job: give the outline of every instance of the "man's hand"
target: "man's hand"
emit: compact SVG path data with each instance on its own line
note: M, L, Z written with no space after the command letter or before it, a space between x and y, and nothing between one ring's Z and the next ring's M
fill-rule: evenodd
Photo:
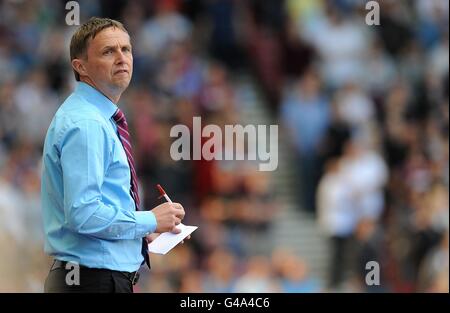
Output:
M178 203L173 203L171 204L166 202L154 208L152 211L156 217L157 225L155 233L170 232L177 234L182 231L175 226L180 224L185 215L184 209L182 205Z
M147 234L145 238L148 244L149 244L157 238L160 234L161 233L152 233L148 235Z

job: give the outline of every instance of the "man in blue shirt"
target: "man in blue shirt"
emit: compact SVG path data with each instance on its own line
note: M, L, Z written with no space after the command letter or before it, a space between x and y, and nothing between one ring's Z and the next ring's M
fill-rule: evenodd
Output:
M47 132L43 151L42 194L43 219L45 235L45 251L54 257L55 261L45 282L45 292L132 292L139 268L148 257L145 239L150 239L154 233L169 232L179 233L176 227L184 217L184 208L179 204L164 203L149 211L140 211L137 181L126 119L116 105L131 79L133 67L132 49L129 35L121 23L110 19L92 18L78 29L73 36L70 45L71 63L78 84L75 91L65 100L55 115Z

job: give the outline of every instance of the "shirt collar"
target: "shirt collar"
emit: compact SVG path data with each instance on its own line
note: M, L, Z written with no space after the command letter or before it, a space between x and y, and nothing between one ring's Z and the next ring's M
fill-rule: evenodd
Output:
M115 104L108 98L99 91L90 85L86 83L82 82L78 82L77 87L76 85L75 93L80 95L93 104L98 108L101 113L105 118L110 119L114 114L118 108L116 104Z

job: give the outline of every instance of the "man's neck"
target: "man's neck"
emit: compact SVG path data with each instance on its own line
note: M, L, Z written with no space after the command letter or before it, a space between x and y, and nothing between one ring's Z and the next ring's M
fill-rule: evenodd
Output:
M112 95L112 94L106 92L97 86L90 78L86 77L82 77L81 79L80 77L80 81L85 83L89 85L94 88L101 93L115 104L117 104L119 101L121 94L116 95Z

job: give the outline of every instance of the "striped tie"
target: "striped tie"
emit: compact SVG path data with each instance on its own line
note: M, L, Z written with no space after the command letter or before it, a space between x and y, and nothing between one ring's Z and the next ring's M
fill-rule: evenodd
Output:
M131 195L135 202L136 210L140 210L140 203L138 186L137 181L137 176L135 170L135 166L132 154L132 149L130 140L130 136L127 122L125 116L121 110L118 108L113 117L116 123L119 136L125 151L130 168L131 174L131 187L130 191Z
M131 175L131 183L130 193L135 202L135 206L136 210L141 210L140 203L139 192L137 180L137 175L135 170L135 166L132 154L132 148L131 144L129 131L127 122L125 116L121 110L117 108L117 110L113 116L113 118L116 123L119 136L120 139L126 154L130 169ZM150 264L149 260L147 243L144 237L142 243L142 250L141 252L149 268L150 268Z

